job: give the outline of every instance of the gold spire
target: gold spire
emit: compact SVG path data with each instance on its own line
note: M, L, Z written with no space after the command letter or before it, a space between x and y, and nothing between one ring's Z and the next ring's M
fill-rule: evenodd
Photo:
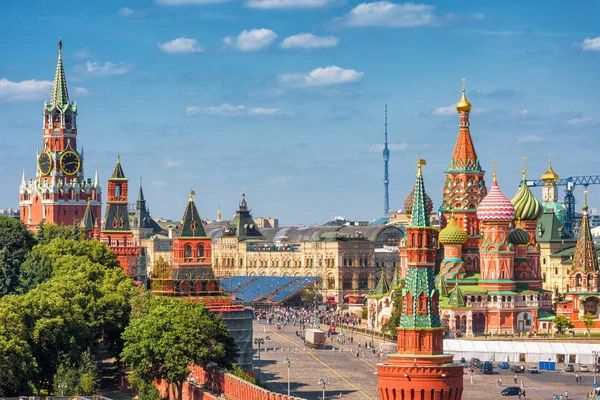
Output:
M472 107L471 103L467 100L465 92L466 92L465 85L466 78L462 78L462 96L458 103L456 104L456 108L459 113L464 112L469 112L471 111Z
M588 190L586 188L584 191L584 203L583 208L582 206L583 211L587 213L588 208L587 201Z
M522 158L523 162L523 172L522 170L523 177L523 181L527 180L526 179L527 160L527 157L525 156Z
M497 176L496 167L497 161L495 158L493 161L492 159L493 165L493 170L494 168L493 177L493 182L497 182Z
M220 204L218 207L217 217L219 221L220 220L222 215L220 208Z
M189 201L193 201L193 196L195 196L195 192L194 190L190 190L190 196Z
M549 156L549 166L547 170L542 176L542 180L547 181L558 181L559 177L559 175L553 170L552 165L552 153L550 153Z

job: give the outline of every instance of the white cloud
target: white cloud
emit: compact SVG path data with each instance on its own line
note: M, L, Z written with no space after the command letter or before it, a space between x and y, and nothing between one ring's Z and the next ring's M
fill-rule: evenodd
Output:
M518 110L518 114L521 116L525 117L530 115L530 113L528 109L523 109L519 111Z
M293 177L291 176L281 176L277 177L274 177L267 180L266 183L268 185L282 186L287 184L293 181Z
M573 118L566 121L566 124L571 125L589 125L598 123L600 120L596 118L591 118L587 117L589 118Z
M194 39L181 37L167 42L161 43L157 43L158 48L165 53L170 54L193 53L203 52L205 50L198 44L196 39Z
M155 0L156 3L160 5L178 6L181 5L203 5L208 4L225 3L231 0Z
M79 87L75 87L75 93L78 94L86 94L88 93L88 89L87 88Z
M155 181L151 181L151 185L154 186L159 187L163 187L167 185L167 182L160 180L153 180Z
M391 151L403 151L407 149L409 144L405 143L390 143L392 144L388 144L388 149ZM379 152L383 151L384 147L384 144L375 144L370 147L368 151L371 152Z
M128 63L121 62L116 64L108 61L103 63L87 61L85 65L76 66L76 69L81 71L85 74L91 76L104 76L121 75L126 73L133 69L133 65Z
M377 2L359 4L339 20L344 25L356 27L381 27L406 28L428 26L432 26L438 24L438 19L434 13L434 6L423 4L408 3L398 4L386 0Z
M136 10L129 7L123 7L118 11L118 15L122 17L143 17L147 14L145 10Z
M53 82L49 81L41 81L33 79L16 82L11 81L3 77L0 81L0 101L26 100L37 99L42 99L50 94Z
M600 51L600 37L595 37L597 38L586 38L581 44L582 50L585 51Z
M238 36L227 36L222 40L225 45L243 51L259 51L267 48L277 39L278 35L272 30L261 28L263 29L253 29L249 31L247 30L242 31Z
M74 53L74 57L78 59L82 59L89 58L93 56L93 53L87 49L82 49L84 50L78 50Z
M516 144L520 144L539 143L545 141L544 137L536 135L524 135L517 138L516 143Z
M294 114L291 112L284 111L278 108L251 107L247 107L243 105L233 105L225 102L224 104L217 106L204 107L192 106L187 107L185 111L187 116L200 115L236 116L240 116L244 115L251 116L269 116L292 115Z
M448 106L444 106L436 108L432 111L432 114L435 115L440 116L444 116L453 115L457 113L455 105L450 105Z
M318 67L317 68L308 73L289 73L280 75L278 79L281 83L292 86L307 87L322 86L326 86L360 81L364 77L364 72L360 72L350 69L346 69L336 66Z
M302 48L307 49L326 48L333 47L337 46L339 42L338 38L334 36L317 36L310 33L302 33L295 35L291 36L284 39L281 44L281 48L286 49Z
M177 160L165 159L163 163L164 167L168 168L172 168L179 167L183 166L183 161L181 160Z
M281 9L304 8L320 8L325 7L332 4L338 0L247 0L244 5L245 7L261 9Z

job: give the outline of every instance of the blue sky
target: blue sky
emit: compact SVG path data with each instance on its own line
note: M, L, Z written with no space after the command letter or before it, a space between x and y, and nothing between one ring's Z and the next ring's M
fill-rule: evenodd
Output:
M370 220L383 214L383 105L389 106L390 174L390 207L400 209L414 181L416 159L426 157L428 164L424 171L427 191L439 207L444 175L457 135L458 116L452 106L460 98L461 78L466 77L467 95L472 104L471 131L483 167L491 171L493 158L498 159L499 185L510 199L517 190L522 156L528 156L529 177L538 178L547 168L548 153L553 153L555 170L562 176L597 174L600 119L600 29L597 23L600 4L593 1L564 2L520 1L489 2L467 1L415 3L326 0L175 0L87 1L5 0L0 18L0 37L4 38L0 69L0 112L4 142L0 150L0 207L16 207L22 168L34 176L36 147L41 144L41 112L44 99L48 99L56 63L58 37L63 37L63 55L70 97L78 102L79 145L85 147L85 173L90 176L98 165L104 185L120 152L124 171L135 188L141 175L152 216L180 219L190 190L194 188L201 215L213 219L220 204L225 219L234 214L243 187L254 215L278 217L282 225L322 223L337 215ZM598 206L600 188L590 186L590 207ZM583 187L575 192L581 201Z

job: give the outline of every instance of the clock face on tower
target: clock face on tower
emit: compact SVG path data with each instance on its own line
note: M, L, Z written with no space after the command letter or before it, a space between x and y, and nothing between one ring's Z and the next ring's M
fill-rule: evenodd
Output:
M52 159L49 153L45 152L41 154L40 154L38 158L38 165L40 172L44 175L48 175L52 169Z
M63 153L60 159L60 167L63 173L67 175L75 175L79 170L81 162L79 156L75 152L71 151L67 151Z

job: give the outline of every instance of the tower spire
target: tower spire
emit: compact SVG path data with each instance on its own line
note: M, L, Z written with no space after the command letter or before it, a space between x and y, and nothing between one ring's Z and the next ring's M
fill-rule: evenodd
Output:
M58 47L58 58L54 81L52 91L50 103L54 105L65 105L69 104L69 99L66 80L64 70L62 59L62 38L59 38Z
M384 215L387 216L389 212L389 176L388 169L389 157L388 140L388 136L387 125L388 127L387 118L387 103L385 106L385 121L384 128L385 126L384 133L385 137L383 154L384 166Z
M429 210L426 203L426 196L422 172L422 166L426 164L426 160L420 159L417 163L417 173L412 206L412 216L410 226L413 227L429 227L430 225Z

